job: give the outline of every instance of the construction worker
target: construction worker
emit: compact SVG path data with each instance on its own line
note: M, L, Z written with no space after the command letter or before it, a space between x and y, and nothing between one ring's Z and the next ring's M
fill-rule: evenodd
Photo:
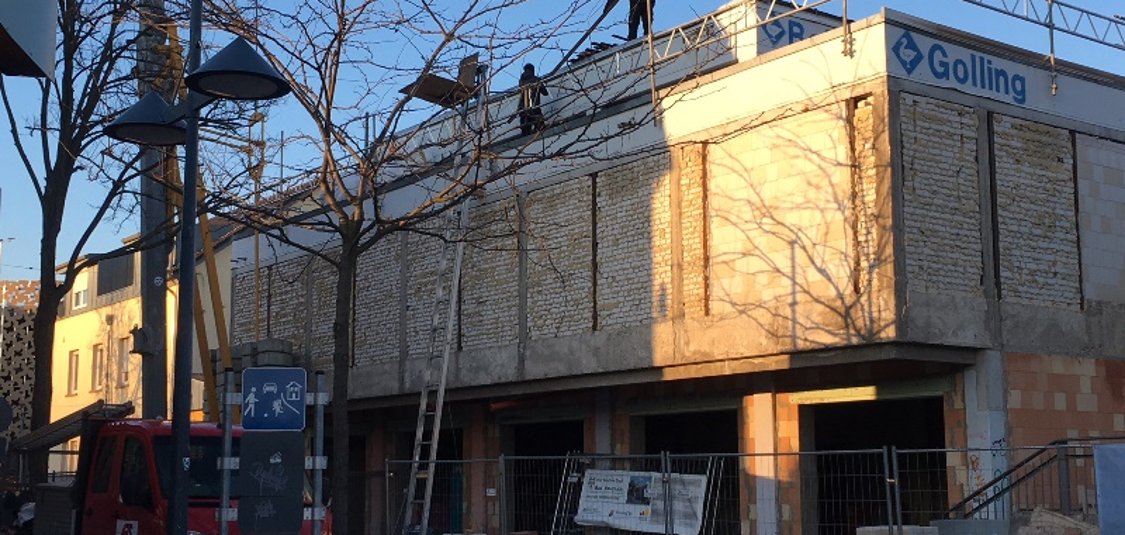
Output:
M649 11L655 7L656 0L629 0L628 27L628 31L627 40L634 40L637 36L638 25L643 25L643 31L642 36L649 34L652 22Z
M545 126L545 119L540 106L541 96L548 95L548 91L541 82L539 77L535 73L535 67L531 64L525 64L519 80L520 90L519 113L521 132L524 135L543 130Z

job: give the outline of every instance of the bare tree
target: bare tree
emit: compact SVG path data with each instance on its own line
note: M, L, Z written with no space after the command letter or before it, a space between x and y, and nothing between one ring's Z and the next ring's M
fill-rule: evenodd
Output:
M131 71L136 33L127 28L134 11L129 1L59 0L58 21L59 31L54 80L40 81L37 112L21 130L25 118L13 104L9 90L0 78L0 93L14 145L30 183L37 196L42 222L41 254L38 268L40 285L33 337L36 360L31 425L34 430L50 422L52 390L52 352L57 314L53 313L73 286L78 272L102 259L129 254L163 238L163 231L109 252L83 255L94 230L118 211L129 212L135 204L135 192L127 187L136 175L136 156L116 152L101 133L115 111L134 99L136 83ZM68 227L85 229L70 251L60 251L59 239L68 202L73 202L71 187L76 178L102 184L103 194L86 201L90 210L64 221ZM32 475L36 482L46 477L46 452L33 458ZM55 267L61 259L65 267L58 274Z
M554 104L543 103L544 117L531 125L512 123L522 117L519 90L490 91L492 84L514 86L520 66L551 54L556 62L604 11L605 0L573 0L550 6L528 0L473 0L456 6L438 1L301 0L280 8L266 3L249 10L233 0L211 0L207 16L218 27L246 38L262 51L293 87L293 97L310 123L309 129L286 140L290 153L314 154L297 165L305 172L260 185L275 201L262 206L247 202L253 196L234 187L207 207L326 263L334 270L335 286L332 326L332 486L335 531L348 533L348 390L350 369L354 364L352 340L355 283L360 256L393 232L406 231L442 236L434 219L485 188L548 165L563 168L573 159L596 160L599 144L651 124L653 105L612 131L592 128L600 107L636 93L636 84L622 84L620 80L570 80L547 88ZM403 186L426 192L408 207L388 208L387 198ZM331 247L324 248L293 235L295 229L322 234ZM453 86L447 91L431 94L424 80L440 77ZM627 68L643 81L651 66L642 63Z

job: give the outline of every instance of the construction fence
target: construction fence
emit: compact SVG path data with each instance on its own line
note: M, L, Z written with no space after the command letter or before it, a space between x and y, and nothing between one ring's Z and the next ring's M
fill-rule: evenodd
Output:
M890 447L880 449L769 454L744 454L612 456L577 454L561 457L502 457L495 459L440 461L435 465L426 534L483 533L494 535L548 535L652 533L671 535L735 535L775 533L786 535L855 535L860 527L884 526L889 534L899 533L898 526L928 526L937 520L958 519L1016 520L1040 509L1096 523L1097 505L1092 443L1078 441L1063 441L1045 446L1022 448L902 450ZM419 534L421 518L404 518L414 509L405 504L411 461L388 461L385 480L384 534Z

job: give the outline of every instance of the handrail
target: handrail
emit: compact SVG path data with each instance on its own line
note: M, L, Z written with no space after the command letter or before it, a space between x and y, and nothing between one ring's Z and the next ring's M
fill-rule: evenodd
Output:
M1003 486L994 494L965 512L964 510L967 505L995 487L1000 485L1019 470L1046 453L1056 451L1061 447L1075 447L1085 443L1092 443L1125 439L1125 437L1105 437L1073 438L1055 440L1037 450L1032 454L984 484L947 510L946 515L957 515L956 518L969 518L1001 497L1011 492L1016 486L1058 460L1057 454L1036 467L1030 472L1017 478L1008 484Z
M947 515L955 514L963 510L966 505L991 489L1012 475L1018 470L1043 454L1056 448L1062 444L1066 444L1068 440L1057 440L1039 449L1034 453L982 485L976 490L968 495L948 510ZM1010 491L1014 484L1009 485L988 499L985 503L990 503L1000 496ZM979 509L975 508L966 513L959 514L959 518L967 518Z

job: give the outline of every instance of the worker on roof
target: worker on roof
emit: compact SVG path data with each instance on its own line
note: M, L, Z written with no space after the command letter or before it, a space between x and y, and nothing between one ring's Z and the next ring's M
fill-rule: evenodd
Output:
M549 93L535 72L535 67L530 63L524 65L519 81L520 90L519 113L521 131L522 135L526 135L543 130L545 126L545 118L540 107L541 97Z
M628 27L628 31L627 40L632 40L636 38L639 25L643 26L643 31L642 36L649 34L652 22L650 10L653 10L656 0L629 0Z

